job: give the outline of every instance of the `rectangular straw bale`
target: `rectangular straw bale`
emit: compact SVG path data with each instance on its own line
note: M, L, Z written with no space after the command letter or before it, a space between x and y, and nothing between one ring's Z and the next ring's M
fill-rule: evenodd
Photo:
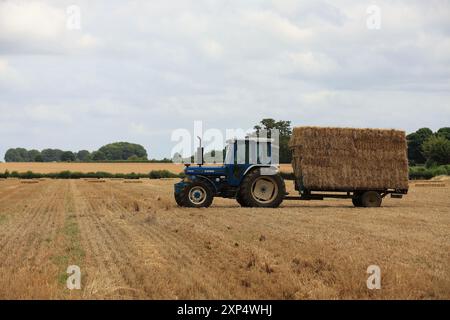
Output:
M293 157L292 164L296 178L300 181L305 189L314 190L376 189L408 189L408 167L405 131L382 129L333 128L327 127L295 127L289 144Z

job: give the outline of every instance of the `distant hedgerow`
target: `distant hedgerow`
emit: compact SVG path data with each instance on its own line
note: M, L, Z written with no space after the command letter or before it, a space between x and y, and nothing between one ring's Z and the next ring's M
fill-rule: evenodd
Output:
M20 173L16 171L10 172L7 169L4 173L0 173L0 178L8 178L31 179L47 178L54 179L72 179L93 178L91 179L100 178L108 178L131 179L149 178L149 179L172 178L180 178L184 177L184 173L175 174L167 170L151 170L148 174L140 173L118 173L100 172L102 171L83 173L81 172L63 171L55 173L35 173L31 171Z

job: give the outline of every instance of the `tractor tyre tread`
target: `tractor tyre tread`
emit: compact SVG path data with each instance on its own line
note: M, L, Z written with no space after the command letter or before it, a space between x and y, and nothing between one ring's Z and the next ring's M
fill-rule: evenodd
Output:
M189 207L193 208L208 207L212 204L213 200L214 197L210 187L205 183L201 181L197 181L199 182L194 182L187 185L185 187L180 193L179 197L180 197L179 201L180 201L182 207ZM196 205L192 203L189 199L189 190L195 186L201 186L205 189L207 193L205 202L200 205ZM179 202L176 199L177 203Z
M286 193L286 190L284 180L280 174L272 175L278 187L278 193L276 197L272 202L265 204L260 203L255 200L252 195L251 188L255 179L262 175L259 168L248 173L244 178L241 184L241 186L238 192L238 196L242 201L245 204L249 207L269 207L274 208L279 207L283 200Z

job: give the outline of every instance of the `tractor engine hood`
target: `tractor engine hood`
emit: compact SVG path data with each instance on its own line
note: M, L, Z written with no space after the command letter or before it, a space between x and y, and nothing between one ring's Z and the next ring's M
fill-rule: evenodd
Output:
M204 166L200 167L187 167L185 170L185 174L188 175L225 175L226 171L225 172L225 167L221 166Z

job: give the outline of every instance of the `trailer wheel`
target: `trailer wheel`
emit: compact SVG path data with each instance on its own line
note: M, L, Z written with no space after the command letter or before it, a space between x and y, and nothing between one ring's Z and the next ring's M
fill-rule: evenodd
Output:
M364 192L361 196L361 203L363 207L380 207L381 205L382 199L381 194L375 191L366 191L368 192Z
M361 198L360 196L356 196L352 198L352 202L355 207L362 207L362 203Z
M270 207L274 208L279 206L283 200L286 193L284 180L282 178L279 174L271 175L261 175L260 170L256 170L252 171L245 176L241 184L237 198L249 207Z
M194 182L186 186L183 191L179 195L179 196L175 198L177 203L179 203L180 206L197 208L204 207L208 207L212 204L213 198L213 193L210 188L206 183L198 181L200 182Z
M361 195L362 197L361 193L354 193L353 195L352 202L355 207L362 207L362 200Z

